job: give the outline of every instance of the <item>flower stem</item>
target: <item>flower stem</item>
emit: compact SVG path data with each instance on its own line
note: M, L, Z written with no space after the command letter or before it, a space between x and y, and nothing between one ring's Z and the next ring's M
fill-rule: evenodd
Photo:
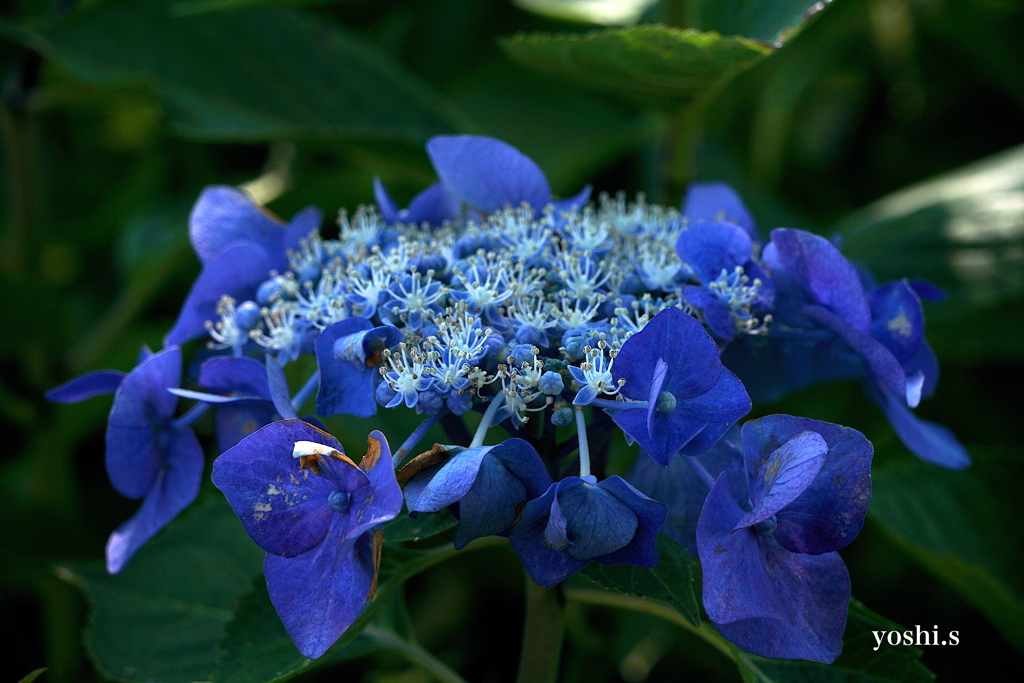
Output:
M310 377L300 390L294 396L292 400L293 407L296 413L300 411L302 407L310 397L318 388L320 373L318 368Z
M578 436L579 452L579 476L582 478L590 475L590 455L586 424L582 408L578 406L575 409L575 417Z
M465 679L428 651L415 642L404 640L392 631L371 625L362 631L379 645L386 649L401 655L411 662L433 675L437 680L443 683L466 683Z
M473 449L482 445L487 432L498 410L504 402L505 397L503 392L499 392L494 398L484 414L471 443L469 447Z
M202 402L198 402L186 412L172 422L173 429L180 430L190 427L210 409L210 404Z
M683 455L682 456L686 462L697 474L708 487L709 489L714 487L715 483L715 479L699 461L696 457Z
M526 598L526 616L517 683L554 683L558 680L559 667L565 624L565 607L561 587L540 587L527 577Z
M400 465L402 461L416 446L426 434L428 430L442 418L444 414L448 412L446 408L443 408L435 414L427 417L412 433L397 451L393 454L393 463L396 468Z

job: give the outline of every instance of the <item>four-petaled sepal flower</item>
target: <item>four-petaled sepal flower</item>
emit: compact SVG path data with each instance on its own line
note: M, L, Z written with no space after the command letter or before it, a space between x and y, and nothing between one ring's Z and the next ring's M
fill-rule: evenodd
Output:
M859 432L830 424L780 414L745 423L742 434L747 490L752 509L745 510L736 502L727 473L720 475L705 502L697 528L697 547L703 573L703 602L709 617L725 637L743 648L766 657L803 659L831 663L840 653L850 594L849 575L837 551L852 541L860 531L870 498L871 445Z
M251 538L268 553L264 566L270 598L290 635L302 654L312 659L322 656L360 615L375 585L381 539L380 526L398 515L402 506L402 493L395 478L389 446L381 432L369 434L367 452L358 465L344 455L341 445L330 435L299 419L272 422L215 460L213 481L224 493Z
M722 366L717 347L701 324L678 308L668 308L654 316L641 331L630 337L619 350L613 368L615 381L626 380L619 392L634 401L648 401L647 407L618 410L612 416L614 421L663 468L678 451L691 455L701 453L715 443L734 422L750 411L751 403L741 382Z

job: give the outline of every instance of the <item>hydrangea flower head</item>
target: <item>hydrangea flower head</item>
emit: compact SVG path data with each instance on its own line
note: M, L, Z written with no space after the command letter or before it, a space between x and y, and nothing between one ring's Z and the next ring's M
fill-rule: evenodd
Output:
M214 464L213 482L222 490L252 539L269 554L263 566L271 599L289 634L305 657L321 657L360 614L375 585L381 539L380 525L396 517L402 508L402 493L395 478L388 443L380 431L369 434L367 452L358 465L344 455L341 445L330 435L300 420L292 419L269 424L219 457Z
M746 485L751 508L747 511L738 504L727 473L720 474L705 502L697 528L697 547L703 574L703 602L709 617L725 637L747 650L766 657L803 659L831 663L840 653L850 593L849 575L836 550L850 543L860 531L870 498L871 444L857 431L825 423L780 414L745 423L741 432Z

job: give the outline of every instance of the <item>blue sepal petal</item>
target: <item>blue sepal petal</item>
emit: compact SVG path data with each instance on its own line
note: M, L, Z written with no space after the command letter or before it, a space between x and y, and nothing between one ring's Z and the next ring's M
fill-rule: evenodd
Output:
M102 370L84 374L68 381L46 392L46 398L50 401L60 403L76 403L97 396L114 393L125 378L126 373L114 370Z
M109 416L106 434L106 468L114 488L127 498L141 499L152 487L161 469L167 461L172 432L171 424L178 398L166 390L179 385L182 361L180 347L172 346L150 356L128 374L117 390Z
M725 220L741 227L755 241L759 239L754 221L750 214L733 188L723 183L693 183L688 188L682 204L682 213L692 223L700 221L718 221Z
M170 436L168 456L136 514L111 534L106 545L106 561L107 571L112 574L118 573L141 547L147 541L194 501L199 491L205 460L203 450L191 429L185 429Z
M448 192L467 204L486 213L491 213L509 205L515 207L525 202L539 212L552 198L546 177L536 163L505 142L486 136L459 135L455 136L437 136L428 141L426 148L435 169Z
M328 504L326 496L337 487L326 478L315 475L311 469L299 469L299 463L292 457L295 441L310 441L323 444L342 452L342 447L333 437L299 420L278 421L262 428L216 459L213 469L213 482L223 492L251 538L262 548L271 554L292 557L306 553L326 539L334 514Z
M360 615L366 604L375 573L373 553L369 534L338 543L323 543L303 555L289 558L268 554L263 565L270 598L289 635L303 656L313 659L323 656ZM335 515L335 525L341 525L341 515Z

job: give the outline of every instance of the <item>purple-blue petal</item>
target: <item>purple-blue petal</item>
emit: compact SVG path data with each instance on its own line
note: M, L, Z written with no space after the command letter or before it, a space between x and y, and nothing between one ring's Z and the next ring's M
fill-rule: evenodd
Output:
M737 522L735 529L751 526L770 518L792 502L805 491L819 473L829 448L823 438L814 431L804 431L792 437L762 459L762 452L744 452L749 459L748 465L750 498L754 508Z
M396 479L390 447L384 435L376 429L367 436L368 448L367 455L361 460L359 469L364 472L369 482L368 486L355 491L352 496L352 506L348 514L349 522L345 532L347 538L354 538L398 516L401 511L403 503L402 491ZM372 454L377 459L371 464L364 459ZM334 460L332 466L337 467L346 466Z
M436 136L426 144L427 152L437 173L448 192L467 204L486 213L491 213L508 205L515 207L525 202L538 211L551 201L550 187L541 169L530 159L510 145L494 138L483 136Z
M776 315L784 321L802 326L799 318L802 307L808 304L820 304L836 314L856 330L866 333L870 327L871 315L867 298L856 269L827 239L800 230L779 228L772 231L771 241L763 250L762 258L776 285Z
M874 290L871 295L872 320L870 332L871 336L880 342L902 363L909 361L918 350L924 335L924 316L920 299L906 280L889 283Z
M109 416L106 434L106 467L114 488L127 497L138 500L150 491L162 467L166 464L173 436L171 424L178 398L169 392L167 388L177 387L180 379L182 360L180 348L172 346L150 356L128 374L117 390Z
M753 245L747 232L735 224L724 222L699 222L691 225L680 233L675 246L677 254L694 272L701 284L708 285L719 277L723 270L731 274L737 266L743 266L751 259L753 252Z
M174 326L165 339L167 345L179 344L207 335L205 322L219 320L215 307L223 295L229 295L239 301L250 300L254 298L259 285L267 279L268 273L272 267L270 257L266 249L253 242L235 242L220 251L216 257L206 263L185 300Z
M816 477L803 493L776 514L778 526L773 536L788 550L801 553L820 554L840 549L850 543L861 530L871 496L870 468L873 449L869 441L858 431L830 423L784 415L774 415L746 422L742 429L743 448L748 465L748 478L756 477L759 463L781 445L803 432L814 432L822 437L829 449Z
M265 402L247 404L241 402L232 404L219 406L215 415L218 451L222 453L235 446L242 440L273 420L274 410L271 403Z
M375 201L385 222L389 223L396 223L399 219L399 208L385 188L379 177L374 176L373 185Z
M544 541L545 530L548 524L551 507L559 483L553 483L543 495L527 503L518 524L513 527L509 535L510 543L526 569L531 579L539 585L548 587L553 586L583 568L587 562L575 559L565 552L550 548Z
M717 624L727 623L743 619L762 618L786 619L788 615L786 604L788 596L778 594L766 570L757 532L751 529L734 530L744 513L733 497L726 477L720 475L705 501L697 529L697 545L703 577L703 603L709 618Z
M110 535L106 547L106 561L108 573L114 574L120 571L140 547L190 504L198 494L205 462L203 450L191 429L175 432L170 438L168 457L135 515Z
M619 427L637 442L652 459L664 468L670 459L695 436L708 425L707 420L683 413L678 408L670 414L656 413L649 421L649 411L644 408L635 408L615 412L611 417Z
M856 329L839 316L820 306L807 306L803 309L808 318L839 335L846 344L863 359L872 378L890 391L916 406L907 390L907 381L905 372L897 359L887 347L872 337Z
M684 445L680 451L685 455L696 455L701 454L717 442L735 422L750 412L752 405L743 383L729 370L723 370L716 385L703 394L692 399L677 404L676 412L706 420L707 425Z
M592 185L587 185L582 190L572 197L551 201L557 214L563 212L569 212L573 210L578 209L586 205L590 198L592 191Z
M82 375L66 382L46 392L46 398L50 401L60 403L76 403L97 396L114 393L125 377L126 373L114 370L101 370Z
M213 186L205 188L191 211L189 222L189 235L194 249L201 262L205 265L211 262L227 247L235 242L246 241L262 245L282 231L282 223L255 203L248 194L234 187L222 186Z
M704 321L709 330L718 337L727 341L732 340L735 336L736 328L735 323L728 307L708 290L702 286L692 285L685 285L682 289L681 294L684 301L700 311L703 315Z
M726 220L739 226L754 240L759 239L754 221L738 195L729 185L722 183L693 183L688 188L682 206L682 212L689 222Z
M563 532L569 543L564 549L575 560L588 560L600 556L607 555L624 547L631 541L640 523L632 509L603 488L576 477L561 481L551 507L550 527L558 521L564 521Z
M297 414L292 402L287 381L282 367L272 356L267 355L265 359L267 380L271 399L278 413L285 419L297 418Z
M218 457L213 466L213 482L225 495L247 532L259 546L271 554L293 557L307 552L324 541L335 514L328 505L328 495L338 487L327 478L318 476L310 469L300 469L298 460L292 457L295 441L312 441L342 451L341 445L331 436L299 420L284 420L267 425Z
M971 464L971 459L966 448L961 444L951 430L933 422L919 418L900 400L884 389L866 382L866 392L871 399L880 406L900 439L909 450L923 460L951 470L963 470Z
M323 543L305 554L289 558L268 554L263 565L270 599L290 636L303 656L313 659L322 657L360 615L365 606L374 575L374 562L369 533L344 542ZM336 515L336 524L340 524L341 515ZM331 528L332 538L336 531Z
M723 369L721 363L717 346L700 323L677 307L670 307L656 314L641 331L631 336L622 346L613 366L613 375L616 381L626 379L620 393L633 400L648 400L657 360L663 359L670 367L662 389L670 392L679 400L685 400L706 392L716 384Z
M827 664L833 662L842 650L842 636L845 628L851 588L848 572L840 556L835 552L818 555L810 555L791 553L769 541L762 541L765 564L778 594L786 600L790 615L787 619L757 618L715 624L723 636L740 647L761 656L779 659L803 659Z
M367 318L357 317L340 321L326 328L316 341L316 357L321 376L317 398L317 413L322 416L344 413L360 417L369 417L375 414L377 407L374 398L374 376L378 369L365 366L365 361L359 364L337 358L335 351L336 343L350 336L372 329L373 325ZM362 351L361 339L358 348Z
M598 562L611 565L620 564L630 564L647 568L657 565L660 559L656 547L656 536L666 521L667 513L666 505L651 499L621 478L614 475L600 482L597 487L609 493L633 512L638 522L636 529L629 543L616 551L592 558Z
M399 220L404 223L419 225L425 223L434 226L438 226L457 215L459 208L459 201L449 193L441 182L437 182L423 190L412 199L407 209L399 213Z
M237 394L260 397L270 401L271 397L265 366L256 359L244 357L218 356L209 359L201 366L198 380L199 384L209 391L222 394Z

